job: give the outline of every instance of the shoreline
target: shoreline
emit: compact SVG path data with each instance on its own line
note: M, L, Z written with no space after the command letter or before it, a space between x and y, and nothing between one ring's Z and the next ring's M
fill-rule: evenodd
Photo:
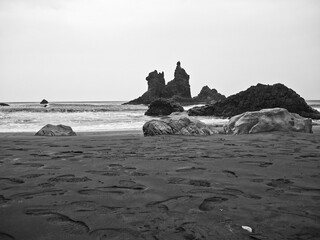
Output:
M128 130L108 131L82 131L76 132L77 136L52 136L57 138L60 137L67 137L88 136L124 136L128 135L139 136L143 136L143 132L141 128L141 130ZM35 136L35 134L37 133L35 132L0 132L0 137L5 136ZM320 124L314 124L313 123L312 128L313 133L320 133ZM277 133L277 131L270 131L272 132L257 133L260 134L268 134ZM215 128L219 130L223 129L223 127L219 126ZM213 134L216 135L227 135L225 134ZM254 134L246 134L249 135L256 135ZM176 135L168 135L171 136L178 136ZM41 136L44 137L49 137L47 136ZM40 136L36 136L37 137L42 137ZM286 133L285 131L282 133Z

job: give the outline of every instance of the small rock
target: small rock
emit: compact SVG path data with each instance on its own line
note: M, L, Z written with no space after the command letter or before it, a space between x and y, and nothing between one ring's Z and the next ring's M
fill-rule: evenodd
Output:
M252 228L248 226L242 226L242 230L243 229L251 233L253 232Z
M48 104L49 102L45 99L44 99L39 103L42 104Z

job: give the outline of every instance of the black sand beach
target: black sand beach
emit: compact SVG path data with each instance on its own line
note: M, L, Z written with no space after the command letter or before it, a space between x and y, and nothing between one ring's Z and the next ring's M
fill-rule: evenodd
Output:
M140 132L122 133L81 133L73 137L36 137L30 134L20 134L16 133L0 134L0 189L0 239L164 239L320 239L319 217L320 183L319 167L320 151L320 128L315 125L313 134L280 132L237 136L219 135L204 137L169 136L143 137Z

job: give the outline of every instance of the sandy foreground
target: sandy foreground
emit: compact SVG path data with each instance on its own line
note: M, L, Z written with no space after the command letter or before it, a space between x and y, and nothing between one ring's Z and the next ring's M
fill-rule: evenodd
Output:
M313 134L275 132L271 133L237 136L217 135L206 137L167 136L143 137L141 133L80 133L74 137L37 137L30 134L0 134L0 239L19 239L24 240L55 239L167 239L320 239L320 133L318 125Z

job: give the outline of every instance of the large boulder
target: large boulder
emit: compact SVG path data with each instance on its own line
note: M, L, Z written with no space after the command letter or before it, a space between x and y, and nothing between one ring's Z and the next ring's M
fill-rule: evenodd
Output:
M39 103L42 104L48 104L49 102L45 99L44 99Z
M230 119L229 123L224 126L224 129L227 134L247 134L263 132L278 131L290 131L312 133L312 120L310 119L304 118L297 114L288 112L286 109L280 108L274 108L272 109L263 109L259 111L247 112L240 114L235 116Z
M61 125L57 125L47 124L42 128L34 135L39 136L75 136L76 134L72 129L70 126Z
M199 94L195 97L192 99L196 102L201 103L214 103L216 102L225 100L226 98L225 96L219 93L218 92L216 89L211 89L207 86L204 86L201 90Z
M154 101L150 104L148 109L145 113L145 115L152 116L165 116L169 115L174 112L183 112L184 110L182 106L178 103L168 99L165 99L161 98Z
M296 92L282 84L278 83L273 85L267 85L259 84L255 86L252 86L246 90L230 96L223 101L201 107L193 108L188 111L189 116L207 116L230 117L249 111L258 111L267 108L276 108L278 107L287 109L289 112L296 113L304 117L318 119L320 119L320 113L316 110L310 107L303 98L299 96Z
M143 129L144 136L165 135L210 135L218 133L218 131L210 127L204 123L200 121L195 119L191 119L187 117L173 117L169 118L163 118L159 120L153 120L149 121L144 124Z

